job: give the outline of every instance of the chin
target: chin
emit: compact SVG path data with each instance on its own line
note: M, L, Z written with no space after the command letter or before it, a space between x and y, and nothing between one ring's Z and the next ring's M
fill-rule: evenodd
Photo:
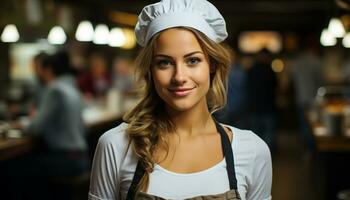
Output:
M191 107L190 106L186 106L178 105L180 106L176 105L171 105L167 106L169 107L173 110L180 112L183 112L191 109Z
M196 105L199 103L197 102L166 102L167 107L171 109L176 111L181 112L187 111L191 109Z

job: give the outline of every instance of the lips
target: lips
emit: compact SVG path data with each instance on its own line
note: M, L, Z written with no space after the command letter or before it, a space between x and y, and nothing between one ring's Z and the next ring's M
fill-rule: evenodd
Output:
M185 96L189 95L194 88L194 87L192 88L170 88L169 91L176 96L182 97Z

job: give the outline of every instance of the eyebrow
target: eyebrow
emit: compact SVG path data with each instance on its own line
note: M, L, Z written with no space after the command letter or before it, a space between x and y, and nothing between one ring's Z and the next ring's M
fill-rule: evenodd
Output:
M189 53L185 55L184 56L184 57L188 57L198 53L203 54L205 54L201 51L196 51ZM171 58L173 57L163 54L158 54L153 57L164 57Z

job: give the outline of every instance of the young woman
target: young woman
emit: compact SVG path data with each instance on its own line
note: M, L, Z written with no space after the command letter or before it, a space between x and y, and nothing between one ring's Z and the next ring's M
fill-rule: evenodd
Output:
M142 10L135 31L138 42L143 48L136 60L138 79L144 82L143 95L140 101L124 118L126 122L107 132L101 137L96 149L93 165L89 196L89 200L114 199L234 199L261 200L270 199L272 176L271 158L268 147L260 138L250 131L242 130L216 122L211 113L224 106L226 99L226 81L230 63L228 51L220 44L227 36L224 19L215 7L205 0L164 0L158 3L147 6Z

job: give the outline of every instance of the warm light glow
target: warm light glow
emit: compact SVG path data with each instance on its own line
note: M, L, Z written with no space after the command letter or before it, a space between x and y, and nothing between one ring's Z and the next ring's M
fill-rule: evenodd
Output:
M67 38L65 33L62 27L58 26L54 26L56 27L53 27L50 31L48 35L48 42L52 44L64 44Z
M339 20L341 19L336 18L332 18L329 23L328 29L330 33L331 33L333 37L338 37L336 38L343 37L345 34L345 30L343 25L341 21Z
M77 30L75 34L75 36L78 41L85 42L92 41L94 36L94 30L92 25L91 22L87 21L83 21L79 23Z
M350 32L348 33L344 36L344 37L342 41L343 46L347 48L350 48Z
M136 38L133 30L132 29L124 28L123 31L124 34L126 39L125 43L122 47L122 48L127 49L131 49L135 47L136 45Z
M280 59L274 59L271 64L272 70L277 73L279 73L283 71L284 69L284 64L282 60Z
M120 28L114 28L110 31L109 40L109 46L114 47L119 47L123 46L126 42L126 38L124 34L122 29Z
M93 43L98 44L108 44L109 36L109 30L107 26L108 25L102 24L98 24L96 27L93 39Z
M327 29L324 29L322 32L321 36L320 41L323 46L334 46L336 44L336 40L332 35Z
M137 22L138 18L138 15L131 13L116 11L112 11L109 15L110 20L116 22L114 23L122 24L130 26L135 26Z
M1 35L1 41L4 42L16 42L18 41L20 36L19 37L19 33L15 25L13 24L10 24L6 25Z
M242 32L239 36L238 45L241 51L247 53L255 53L265 48L269 50L270 52L277 53L282 49L282 40L280 35L278 32L270 31L244 31L246 32Z

